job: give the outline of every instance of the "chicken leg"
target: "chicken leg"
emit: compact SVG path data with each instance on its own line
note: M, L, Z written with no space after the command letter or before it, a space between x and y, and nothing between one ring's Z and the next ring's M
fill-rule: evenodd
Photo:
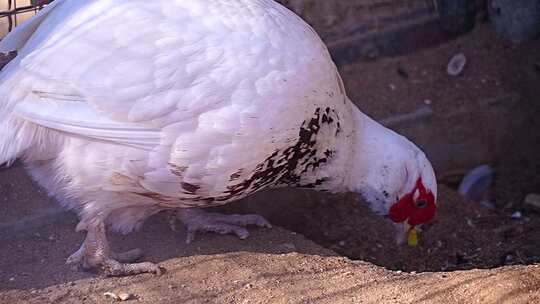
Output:
M253 214L243 215L236 215L238 214L229 215L214 213L209 213L199 209L180 209L175 211L169 222L172 230L177 231L176 226L177 219L183 222L187 229L186 243L191 243L194 239L197 232L214 232L220 234L235 234L241 239L246 239L249 235L249 231L243 227L250 225L261 227L271 228L272 226L268 221L261 216Z
M67 259L66 264L79 265L85 269L97 269L101 268L106 276L116 276L133 275L141 273L152 273L161 274L162 270L155 264L149 262L133 263L141 257L142 253L141 249L135 249L125 252L119 253L113 252L110 248L106 238L105 226L103 222L99 221L86 226L87 233L86 237L81 247Z

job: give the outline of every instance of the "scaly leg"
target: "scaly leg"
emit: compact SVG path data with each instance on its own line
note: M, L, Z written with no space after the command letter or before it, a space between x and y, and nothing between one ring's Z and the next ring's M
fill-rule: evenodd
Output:
M142 253L141 249L136 249L121 253L115 253L110 248L106 238L105 227L104 223L100 221L99 222L90 224L86 227L87 231L86 238L80 248L67 259L66 263L79 265L86 269L92 269L101 268L107 276L116 276L133 275L147 272L161 274L162 270L155 264L149 262L133 263L141 257Z
M199 209L180 209L175 211L174 215L171 219L169 223L172 229L176 231L176 220L179 220L183 222L187 229L186 243L191 243L194 239L197 232L213 232L221 234L235 234L241 239L245 239L249 236L249 232L243 226L254 225L260 227L272 228L271 224L261 216L253 214L245 215L229 215L214 213L209 213Z

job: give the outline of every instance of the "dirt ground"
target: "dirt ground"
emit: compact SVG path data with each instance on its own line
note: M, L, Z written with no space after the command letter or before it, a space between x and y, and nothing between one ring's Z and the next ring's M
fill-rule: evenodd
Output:
M77 221L73 214L63 212L53 220L45 221L42 226L19 230L15 233L3 230L0 235L0 303L111 303L116 302L104 296L104 292L129 293L133 303L475 303L533 303L540 300L540 265L531 263L487 269L460 271L417 270L412 272L388 270L369 262L350 260L333 251L317 245L300 234L277 227L270 229L251 229L252 236L245 242L232 236L202 235L192 244L184 245L185 232L175 233L170 230L163 216L157 216L150 220L140 232L127 236L113 235L112 240L115 248L126 250L138 246L146 251L145 259L157 262L168 270L160 277L148 274L119 278L104 278L92 273L77 271L64 264L65 258L78 248L84 235L73 231ZM336 218L334 214L314 215L322 226L332 223L337 227L360 225L364 231L349 236L346 240L357 239L357 243L346 246L360 246L365 254L389 258L373 261L390 263L393 259L410 268L415 264L443 258L463 245L451 236L440 238L439 231L457 230L462 233L460 220L451 225L452 205L467 206L451 190L443 189L441 196L443 207L439 220L422 235L422 245L417 248L398 248L391 243L389 236L391 232L385 220L364 212L353 199L345 197L336 209L352 207L355 213L349 218ZM2 223L15 220L15 210L23 211L28 206L54 209L55 203L47 200L32 184L20 166L1 172L3 203ZM468 234L472 239L490 231L471 228ZM377 236L367 233L372 227L382 226ZM442 247L433 246L431 251L427 247L442 239ZM275 192L270 201L278 201L281 196ZM14 186L5 191L7 183ZM320 202L329 210L328 203ZM474 213L475 208L464 208ZM300 192L299 196L312 194ZM498 239L494 239L494 248Z
M144 248L146 260L159 263L168 270L160 277L147 274L121 278L103 278L96 274L73 270L64 264L65 259L78 248L84 234L74 232L76 217L70 213L60 213L55 202L48 198L27 177L20 166L0 171L0 303L114 303L104 292L131 293L129 302L146 303L540 303L540 214L525 207L522 202L527 193L540 191L538 140L538 120L530 120L521 135L509 139L508 152L495 163L497 178L491 196L493 208L462 200L451 187L440 184L439 212L435 221L423 229L418 247L398 247L392 240L393 230L388 220L371 214L360 199L351 194L331 195L302 190L266 192L219 210L226 212L258 212L278 227L271 229L251 229L252 236L243 242L232 236L202 235L191 245L184 244L185 234L171 231L162 215L151 218L141 231L127 236L112 235L113 248L121 249ZM435 111L445 111L457 99L463 102L480 94L497 94L503 91L517 92L525 103L520 106L532 113L538 113L540 73L540 40L516 46L494 38L489 28L483 24L469 35L443 45L411 55L352 64L341 68L352 99L361 100L364 111L380 119L418 105L430 98ZM448 79L444 74L444 67L449 57L459 51L466 53L470 61L462 77ZM377 98L396 98L396 109L379 108ZM511 219L510 214L521 210L521 219ZM397 70L400 66L406 71L407 77ZM397 90L389 89L389 84L397 85Z

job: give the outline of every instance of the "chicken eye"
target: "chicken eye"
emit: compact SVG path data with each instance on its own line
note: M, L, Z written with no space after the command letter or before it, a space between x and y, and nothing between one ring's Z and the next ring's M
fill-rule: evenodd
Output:
M416 206L419 208L423 208L427 206L427 201L423 199L419 199L415 201Z

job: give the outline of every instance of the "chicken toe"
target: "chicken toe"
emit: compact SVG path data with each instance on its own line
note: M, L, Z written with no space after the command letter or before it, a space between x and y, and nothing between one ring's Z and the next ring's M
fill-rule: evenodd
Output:
M209 213L199 209L181 209L176 211L176 218L183 222L187 229L186 243L191 243L194 239L197 232L212 232L220 234L234 234L241 239L246 239L249 235L248 230L244 228L245 226L252 225L260 227L271 228L271 224L261 216L253 214L243 215L236 215L238 214L229 215L214 213ZM170 221L171 227L175 227L174 221Z
M106 238L105 227L102 221L98 223L86 226L87 233L86 238L80 248L67 259L66 263L82 267L83 269L102 270L105 275L110 276L122 276L133 275L143 273L154 273L160 275L163 271L158 265L148 262L133 263L143 255L141 249L135 249L125 252L117 253L111 250Z

